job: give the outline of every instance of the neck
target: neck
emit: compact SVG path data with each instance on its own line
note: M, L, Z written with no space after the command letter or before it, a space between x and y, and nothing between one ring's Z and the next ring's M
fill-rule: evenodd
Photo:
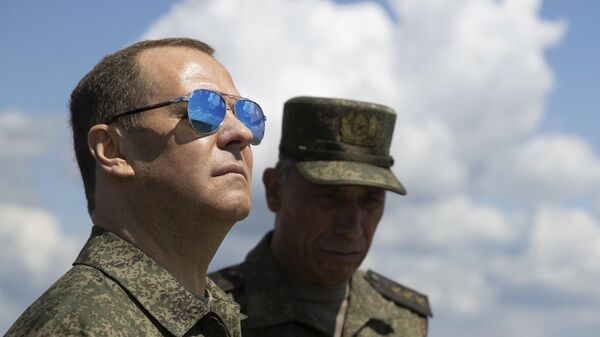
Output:
M288 278L291 287L295 289L299 296L306 301L321 302L340 302L344 299L349 281L347 280L338 284L328 285L324 285L307 282L296 278L288 274Z
M101 209L97 209L92 215L93 223L112 232L131 243L154 260L166 270L188 290L197 296L204 297L205 291L207 269L219 246L233 223L217 223L196 219L186 222L161 219L156 212L142 220L123 209L117 211L105 212Z

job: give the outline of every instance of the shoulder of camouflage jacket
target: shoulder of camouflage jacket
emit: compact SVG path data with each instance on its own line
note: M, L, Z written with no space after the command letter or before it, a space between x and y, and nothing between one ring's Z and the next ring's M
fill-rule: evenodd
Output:
M238 288L243 287L244 283L244 272L243 263L224 268L220 270L213 272L208 275L222 290L228 293Z
M157 329L136 306L122 289L96 269L85 266L75 266L65 274L25 311L7 332L6 336L57 336L78 335L86 333L90 335L111 335L115 334L130 335L144 335L149 332L153 332Z
M370 284L376 290L384 297L394 302L398 305L406 308L426 317L433 317L432 311L427 296L412 289L402 285L382 275L371 270L368 270L365 274L365 278Z

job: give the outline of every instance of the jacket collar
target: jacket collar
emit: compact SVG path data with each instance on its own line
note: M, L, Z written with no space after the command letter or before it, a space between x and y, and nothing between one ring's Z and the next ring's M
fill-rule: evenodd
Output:
M90 237L74 263L74 265L86 265L100 270L122 287L165 328L175 336L182 336L202 318L211 311L211 305L217 314L221 314L227 309L237 305L228 301L227 296L211 281L207 278L206 289L213 295L214 303L206 304L184 288L176 279L150 257L122 238L99 227L94 226Z
M250 329L272 326L294 321L302 323L320 331L327 332L312 314L305 309L292 287L285 273L274 259L270 247L272 232L269 232L247 256L245 261L246 295L246 302L248 319L247 323Z

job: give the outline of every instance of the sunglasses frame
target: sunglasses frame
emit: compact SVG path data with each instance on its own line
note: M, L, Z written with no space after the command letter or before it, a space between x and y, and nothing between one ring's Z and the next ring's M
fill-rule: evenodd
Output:
M263 124L267 119L262 109L259 104L245 97L224 93L215 90L205 89L194 89L189 95L177 97L170 100L138 108L126 112L118 113L107 121L106 124L110 124L121 117L168 106L170 105L189 101L196 91L206 91L218 94L223 100L225 102L226 110L230 109L239 121L239 119L235 111L235 104L241 100L249 101L257 105L263 114ZM202 132L197 130L192 124L188 110L186 107L186 113L188 122L194 131L203 135L209 135L218 131L224 122L224 118L221 122L212 132ZM229 105L225 97L232 99L234 100ZM261 139L258 144L252 144L257 146L263 140ZM250 129L249 127L242 123L246 127Z

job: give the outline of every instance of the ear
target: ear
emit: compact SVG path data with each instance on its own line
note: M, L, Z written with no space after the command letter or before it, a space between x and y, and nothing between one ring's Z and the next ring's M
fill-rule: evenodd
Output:
M128 178L134 176L134 170L125 156L122 151L122 137L112 128L105 124L96 124L88 131L88 147L91 154L94 158L102 171L109 175L120 178Z
M267 168L263 173L263 181L265 188L267 204L270 210L275 213L279 211L281 206L281 191L282 183L279 176L274 168Z

